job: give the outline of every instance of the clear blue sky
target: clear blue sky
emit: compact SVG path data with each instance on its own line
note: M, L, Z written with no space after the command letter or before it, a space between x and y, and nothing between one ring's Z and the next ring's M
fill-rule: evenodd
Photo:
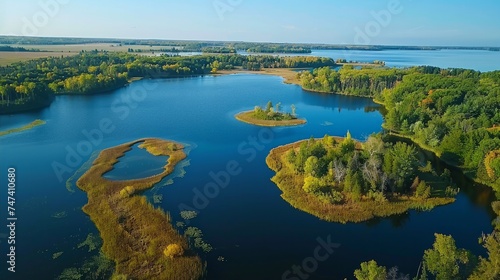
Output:
M160 0L156 1L148 0L141 1L123 0L18 0L0 0L0 35L11 35L120 38L142 38L192 40L214 40L350 44L354 43L400 45L437 45L500 46L500 0L440 0L314 0L310 1L298 0ZM376 22L372 12L384 11L391 13L391 20ZM61 3L46 12L39 3ZM390 2L399 3L396 10L389 11L388 6Z

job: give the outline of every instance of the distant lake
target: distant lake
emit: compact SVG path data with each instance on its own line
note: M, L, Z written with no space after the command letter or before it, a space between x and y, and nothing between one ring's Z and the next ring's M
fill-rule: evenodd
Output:
M146 193L150 198L155 194L163 194L163 203L157 205L170 212L174 221L180 221L179 208L180 204L193 205L194 189L200 190L214 179L209 174L225 170L228 161L237 161L242 173L230 179L229 185L213 198L190 224L203 230L206 241L212 244L215 250L205 256L208 263L208 279L280 279L284 272L313 254L320 238L341 244L327 260L320 264L312 279L340 279L351 276L361 262L373 259L389 267L398 265L404 273L416 273L424 249L431 247L435 232L453 234L458 246L470 249L477 254L485 254L477 240L482 232L491 232L492 215L489 211L490 192L474 187L463 178L456 178L464 186L455 203L426 212L410 211L402 215L356 224L345 225L326 222L293 208L280 197L280 191L269 179L275 174L265 165L265 158L271 148L310 137L321 137L326 134L343 136L349 130L354 138L362 140L372 133L381 131L382 117L380 106L365 98L309 93L297 86L284 84L281 77L244 74L224 76L210 76L181 79L139 81L112 93L93 96L59 96L50 107L37 112L0 117L0 129L25 124L36 118L46 120L47 124L25 132L0 138L1 174L5 179L8 166L17 168L18 186L16 196L19 221L17 236L19 242L17 279L53 279L65 268L79 265L97 251L88 254L86 247L78 249L76 245L84 240L88 233L97 233L95 226L80 208L86 203L86 195L77 189L73 194L66 189L65 182L73 173L63 173L63 181L59 181L51 165L56 161L75 171L102 149L144 137L158 137L182 142L188 146L189 158L162 185L173 178L173 184L156 188ZM285 111L293 104L297 107L297 113L308 121L306 125L290 128L262 128L239 122L233 118L235 114L258 105L264 106L268 100L281 103ZM144 151L134 147L107 175L121 180L124 176L151 175L157 173L166 158L155 160ZM95 130L103 119L110 120L115 130L99 138ZM86 151L82 145L93 132L92 151ZM80 160L66 157L78 149L86 152ZM141 92L139 102L123 103L133 95ZM55 252L65 252L53 261L52 257ZM63 218L56 218L60 212L67 215ZM222 255L227 261L216 261Z
M309 54L278 54L284 56L312 56L327 57L335 59L346 59L347 61L370 62L377 60L385 61L387 66L392 67L407 67L421 65L425 65L434 66L442 68L461 68L472 69L485 72L488 71L500 70L500 52L496 51L468 50L452 50L445 49L441 50L395 50L373 51L347 50L314 50ZM241 54L249 54L245 52L238 52Z

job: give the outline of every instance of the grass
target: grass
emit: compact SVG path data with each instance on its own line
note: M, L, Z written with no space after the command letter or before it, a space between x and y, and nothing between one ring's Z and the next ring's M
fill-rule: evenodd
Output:
M236 119L243 122L259 126L273 127L282 126L292 126L301 125L306 123L305 119L280 120L264 120L256 118L253 116L254 112L253 109L252 111L248 111L242 112L236 115L235 116Z
M179 234L172 225L170 215L159 209L153 207L140 193L150 188L172 172L177 163L186 158L183 145L165 140L148 138L134 141L104 150L99 155L91 167L77 182L77 186L88 194L88 203L83 207L83 211L88 214L99 230L103 243L102 250L106 256L115 262L115 275L127 275L127 279L197 279L201 277L204 269L200 258L191 251L186 238ZM134 145L141 142L140 147L155 155L161 155L169 157L162 173L145 178L132 180L114 181L103 178L103 174L113 169L113 165ZM186 252L182 257L170 258L163 254L163 250L170 244L179 244Z
M447 197L433 197L426 199L405 195L398 195L388 198L387 202L378 202L363 196L359 202L345 202L342 204L334 204L326 203L319 199L316 195L305 192L302 187L304 180L303 175L297 173L290 168L286 161L285 156L286 152L291 149L298 149L302 141L274 148L267 157L266 162L270 169L277 173L272 180L282 192L282 198L295 208L313 215L323 220L342 223L353 222L363 222L378 217L387 217L393 215L404 213L411 209L424 210L429 210L437 206L452 203L456 199Z
M10 129L5 131L0 131L0 137L3 136L14 133L16 133L32 129L38 126L46 124L46 122L42 120L38 119L28 124L21 127L15 128Z

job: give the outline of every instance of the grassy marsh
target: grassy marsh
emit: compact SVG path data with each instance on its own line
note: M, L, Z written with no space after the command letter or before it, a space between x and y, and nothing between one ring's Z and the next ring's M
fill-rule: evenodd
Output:
M0 131L0 137L6 135L10 134L24 131L32 129L38 126L46 124L46 122L42 120L38 119L28 124L21 127L15 128L10 129L5 131Z
M141 193L160 181L174 170L176 164L186 158L183 145L165 140L148 138L134 141L104 150L99 155L91 167L77 182L77 186L86 192L88 197L88 203L83 207L83 211L88 214L99 230L103 243L102 250L104 254L115 262L115 275L127 275L128 279L199 279L203 273L203 266L200 258L190 250L187 239L178 233L171 223L170 215L159 209L153 207ZM162 173L146 178L122 181L114 181L103 178L102 175L112 169L114 164L137 143L153 155L161 155L169 157ZM163 254L163 250L170 244L179 244L186 253L181 257L169 258Z

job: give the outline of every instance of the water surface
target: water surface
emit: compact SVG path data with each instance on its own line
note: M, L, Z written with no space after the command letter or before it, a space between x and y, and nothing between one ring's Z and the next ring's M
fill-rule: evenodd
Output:
M147 195L163 194L163 202L159 206L171 212L174 221L180 220L179 209L196 208L200 214L190 224L203 230L205 240L213 245L215 251L203 256L208 261L208 279L280 279L283 273L313 254L320 238L341 244L318 269L310 279L335 279L352 278L352 273L361 262L373 259L388 267L396 265L405 273L415 273L424 250L432 246L435 232L453 234L459 247L465 247L477 254L485 253L476 241L481 232L491 232L492 215L489 211L488 199L478 200L475 191L459 193L456 203L427 212L410 211L402 215L358 224L339 224L326 222L293 208L280 197L280 191L269 179L275 174L265 165L265 157L273 147L312 137L321 137L326 134L343 136L349 130L354 138L362 140L372 133L381 131L382 117L380 106L365 98L308 93L297 86L284 84L281 77L241 74L235 75L164 80L143 80L109 94L90 96L59 96L49 108L36 112L0 117L0 129L23 124L37 118L46 120L47 124L28 131L0 138L0 176L5 178L8 166L16 167L18 179L17 200L19 223L17 234L19 244L18 279L54 278L65 268L79 265L96 251L88 253L86 248L75 247L91 232L96 232L95 226L80 209L86 202L85 194L77 190L73 194L66 189L65 180L100 150L144 137L159 137L184 143L190 150L184 177L173 179L173 184L148 190ZM306 118L308 123L299 127L263 128L239 122L233 117L238 112L251 109L256 105L264 106L269 101L281 102L284 111L294 104L300 117ZM204 198L199 195L208 183L217 183L221 186ZM226 178L228 164L237 165L237 175ZM67 218L55 219L50 216L61 211L67 211ZM159 169L159 162L153 162L140 170ZM53 164L64 166L57 177ZM64 251L60 258L52 260L52 253ZM126 155L122 164L132 164L132 160ZM107 174L121 177L127 172ZM216 261L222 255L226 262Z

